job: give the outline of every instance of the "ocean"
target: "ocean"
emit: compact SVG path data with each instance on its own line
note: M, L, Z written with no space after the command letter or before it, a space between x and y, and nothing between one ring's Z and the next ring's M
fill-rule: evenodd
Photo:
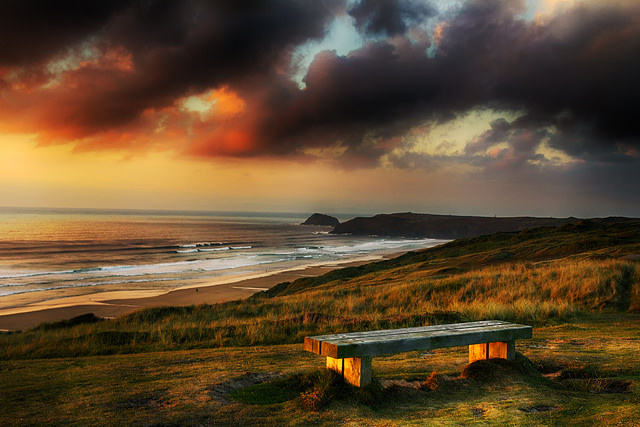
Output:
M196 212L0 208L0 310L18 307L49 300L112 291L148 291L160 293L180 288L201 286L221 278L250 273L272 273L322 263L337 263L434 246L445 241L440 240L367 237L329 234L331 227L304 226L298 225L306 219L304 214L226 212L218 213Z

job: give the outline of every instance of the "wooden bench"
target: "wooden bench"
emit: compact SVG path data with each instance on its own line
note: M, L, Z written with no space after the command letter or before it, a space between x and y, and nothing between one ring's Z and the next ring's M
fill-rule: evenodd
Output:
M346 381L356 386L363 386L369 384L372 376L371 367L372 357L410 351L469 345L469 363L482 359L501 358L513 360L515 356L515 339L532 338L532 327L501 321L483 321L388 330L369 331L305 337L304 350L327 357L327 368L339 372Z

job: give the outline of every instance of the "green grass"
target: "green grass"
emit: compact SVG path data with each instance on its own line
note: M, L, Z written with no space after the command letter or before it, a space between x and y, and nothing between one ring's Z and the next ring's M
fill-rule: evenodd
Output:
M475 374L468 373L466 348L441 349L430 352L411 352L373 359L374 375L382 386L363 392L339 382L323 369L324 358L302 351L302 344L189 350L119 355L6 361L1 363L0 425L27 424L115 425L146 424L179 425L207 424L222 425L602 425L634 425L640 417L640 353L639 314L591 314L579 321L536 328L532 339L518 341L517 349L526 359L520 359L513 365L481 366ZM601 380L632 382L626 393L609 393L588 384ZM295 392L272 397L260 396L256 391L272 392L288 382L296 387ZM263 385L232 387L251 375L265 375ZM434 389L420 388L435 372L440 381ZM554 381L531 370L532 365L546 374L559 373ZM570 383L577 378L583 383ZM221 393L221 389L236 392Z

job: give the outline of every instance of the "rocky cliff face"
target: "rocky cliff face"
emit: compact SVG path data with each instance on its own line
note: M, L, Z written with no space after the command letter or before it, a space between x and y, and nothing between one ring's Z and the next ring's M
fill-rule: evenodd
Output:
M505 217L501 218L491 217L441 215L407 213L396 213L392 214L382 214L371 217L358 217L337 225L331 233L342 234L392 236L451 239L465 238L498 232L516 231L543 226L560 226L571 223L576 222L577 218L547 218L525 217Z
M327 215L318 213L314 213L304 222L300 225L306 225L327 226L331 226L335 227L341 225L338 219L334 217Z

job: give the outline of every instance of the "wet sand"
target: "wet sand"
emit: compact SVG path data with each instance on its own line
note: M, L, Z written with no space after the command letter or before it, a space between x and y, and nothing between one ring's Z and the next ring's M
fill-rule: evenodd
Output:
M215 303L246 298L258 292L269 289L277 284L303 277L312 277L321 275L335 269L366 264L384 258L392 258L401 254L397 254L365 258L344 263L330 263L312 266L255 277L247 276L221 279L218 283L207 284L203 286L179 289L158 295L152 291L128 291L98 293L76 297L63 298L11 309L0 310L0 330L8 331L29 329L45 322L54 322L68 319L81 315L91 313L99 317L111 318L121 316L143 308L162 306L183 306Z

